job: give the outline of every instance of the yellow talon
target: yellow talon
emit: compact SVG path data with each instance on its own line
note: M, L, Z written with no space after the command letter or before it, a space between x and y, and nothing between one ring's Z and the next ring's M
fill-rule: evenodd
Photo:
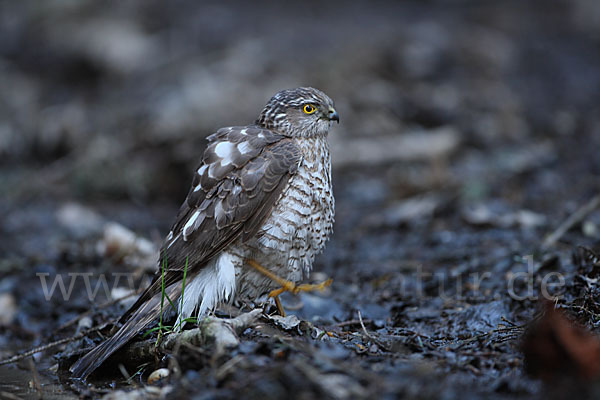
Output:
M325 281L318 284L306 284L296 285L290 281L285 281L281 288L274 290L269 293L269 297L274 297L278 296L286 291L295 294L302 292L306 292L318 290L323 290L327 287L331 285L333 281L331 278Z
M281 288L271 291L268 296L270 298L274 298L276 305L281 316L285 316L286 315L280 300L278 296L285 292L289 292L297 295L300 292L306 292L318 290L323 290L332 284L333 280L329 279L318 284L305 284L297 285L288 280L281 278L265 268L255 261L253 260L247 260L248 264L255 269L275 282L281 285Z
M283 317L287 316L286 315L285 311L281 302L278 296L273 296L274 300L275 300L275 304L278 310L279 314Z

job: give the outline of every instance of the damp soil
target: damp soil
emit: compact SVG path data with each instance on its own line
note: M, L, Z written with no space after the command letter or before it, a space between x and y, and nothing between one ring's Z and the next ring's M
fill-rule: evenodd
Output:
M0 55L4 105L0 111L0 353L3 358L62 339L77 338L0 367L0 397L124 397L134 392L146 397L215 398L414 398L469 399L558 398L573 391L591 397L598 392L598 379L552 365L533 371L524 339L549 303L592 334L599 332L600 300L596 286L600 232L600 212L593 207L553 241L547 236L600 193L600 33L597 2L583 1L469 2L329 3L322 12L306 12L298 6L200 5L194 2L130 2L105 9L94 3L3 4ZM81 336L85 330L108 323L123 312L127 304L111 300L146 283L155 271L139 260L108 253L104 243L106 223L118 223L156 247L167 232L188 189L191 173L204 147L204 138L220 126L247 122L277 89L309 83L324 90L335 99L342 122L331 133L336 214L335 232L306 282L334 281L326 291L283 296L284 306L300 323L278 324L265 316L276 311L267 305L262 318L239 334L240 346L217 358L209 343L160 356L146 365L108 364L86 382L71 380L67 366L105 334L106 330ZM171 374L156 385L147 385L148 375L162 366ZM256 23L259 16L273 23ZM306 38L307 31L321 40Z

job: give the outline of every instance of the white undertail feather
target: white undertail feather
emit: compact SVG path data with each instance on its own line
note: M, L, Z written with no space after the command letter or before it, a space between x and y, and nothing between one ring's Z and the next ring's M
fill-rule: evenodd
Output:
M181 321L194 315L195 310L197 316L201 316L205 315L207 311L211 311L220 303L228 301L233 297L236 285L235 268L233 262L233 258L228 252L222 252L218 257L208 265L196 276L191 280L185 284L185 289L183 295L183 304L180 297L177 303L179 309L177 325L182 327Z

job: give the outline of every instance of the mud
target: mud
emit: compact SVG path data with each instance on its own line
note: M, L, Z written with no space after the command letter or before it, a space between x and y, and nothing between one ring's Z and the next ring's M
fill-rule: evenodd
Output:
M110 4L91 2L2 2L0 16L0 103L0 357L5 357L100 326L118 316L126 305L109 301L143 284L153 272L143 261L101 251L105 224L114 221L157 246L166 233L190 184L191 172L203 150L206 136L222 126L251 122L270 95L281 88L310 84L325 91L335 100L342 121L331 134L337 214L335 232L325 252L318 257L309 281L335 280L327 291L283 298L288 311L300 319L277 323L265 317L240 335L241 346L217 358L208 344L177 352L144 366L107 366L87 383L72 381L65 369L80 351L101 339L97 332L0 368L0 392L23 397L166 396L204 398L413 398L466 399L559 398L566 393L592 397L598 392L597 379L563 371L548 381L527 372L522 339L542 312L543 297L590 332L597 333L600 312L594 256L600 249L600 213L594 209L546 248L543 239L600 192L600 52L600 7L594 0L518 2L429 1L334 3L305 2L294 5L139 1ZM145 382L152 370L169 367L170 375L152 388ZM64 278L66 296L58 285L47 295L57 276Z

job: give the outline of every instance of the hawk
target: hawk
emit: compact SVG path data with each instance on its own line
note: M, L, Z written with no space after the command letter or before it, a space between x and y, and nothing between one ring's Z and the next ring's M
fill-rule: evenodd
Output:
M331 177L331 162L327 136L334 120L339 123L339 117L332 100L320 90L308 87L280 91L271 98L252 125L222 128L207 138L209 142L202 159L194 174L191 188L161 249L160 267L153 282L119 320L120 327L114 335L93 349L70 368L75 377L84 378L101 365L107 358L155 320L161 312L162 287L170 299L177 299L179 322L193 315L205 315L220 303L234 299L253 301L267 294L274 298L279 309L283 312L277 296L284 291L296 292L321 288L331 281L318 285L296 285L311 269L315 256L322 251L331 232L334 220L334 202Z

